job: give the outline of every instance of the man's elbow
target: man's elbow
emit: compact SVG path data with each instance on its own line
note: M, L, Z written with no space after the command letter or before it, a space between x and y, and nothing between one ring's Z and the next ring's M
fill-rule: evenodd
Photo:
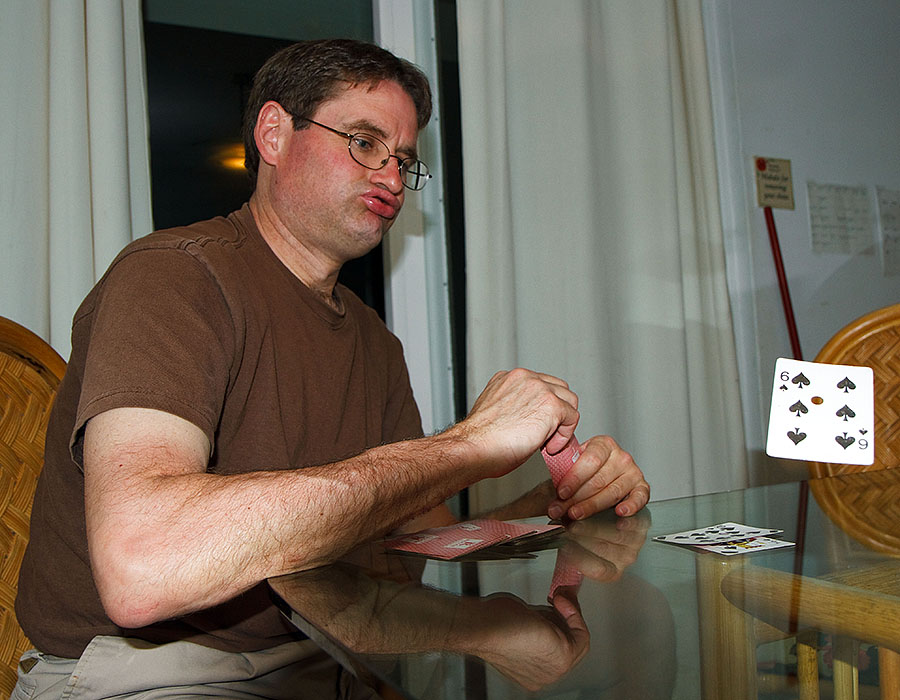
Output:
M146 626L168 618L162 595L164 588L161 581L156 580L150 567L145 563L118 553L108 551L105 555L91 557L94 580L105 613L114 624L120 627L133 629Z
M133 629L145 627L167 618L163 615L158 615L159 604L151 601L144 605L137 601L125 599L121 597L101 596L101 600L104 610L111 621L118 627L126 629Z

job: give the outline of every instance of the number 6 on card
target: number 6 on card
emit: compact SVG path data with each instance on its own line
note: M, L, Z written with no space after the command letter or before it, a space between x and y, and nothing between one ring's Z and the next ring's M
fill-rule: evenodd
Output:
M868 465L874 463L874 407L873 370L867 367L818 363L780 358L776 361L766 452L769 456L801 460L858 465Z

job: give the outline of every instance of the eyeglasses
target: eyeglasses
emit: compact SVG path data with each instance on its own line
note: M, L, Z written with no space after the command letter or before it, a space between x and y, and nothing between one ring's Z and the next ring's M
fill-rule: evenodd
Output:
M369 169L379 170L385 167L392 157L397 159L401 182L406 188L416 191L423 189L428 180L433 177L425 163L415 158L403 158L390 152L389 148L383 141L372 135L362 132L352 134L335 129L308 118L300 117L306 121L316 125L338 135L348 139L348 149L351 156L357 163Z

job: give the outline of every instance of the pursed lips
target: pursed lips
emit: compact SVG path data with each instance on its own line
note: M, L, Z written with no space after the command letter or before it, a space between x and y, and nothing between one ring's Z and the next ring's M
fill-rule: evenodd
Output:
M401 200L390 192L382 188L372 188L364 193L362 197L368 209L379 216L389 219L394 219L401 206Z

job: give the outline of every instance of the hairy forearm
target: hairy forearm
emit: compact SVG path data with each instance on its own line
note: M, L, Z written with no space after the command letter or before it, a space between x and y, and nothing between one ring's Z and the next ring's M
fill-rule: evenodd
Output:
M104 492L102 485L88 490L89 533L98 587L111 616L125 626L139 626L222 603L270 576L314 567L332 561L365 539L379 536L438 504L475 479L464 447L452 432L440 436L378 447L340 463L289 471L256 472L227 476L196 472L166 473L166 469L135 470L125 483L117 481L116 492L129 494L126 500ZM99 474L115 472L115 464L100 465ZM91 499L102 501L102 508L91 508Z
M93 574L106 611L117 624L134 627L203 609L231 598L268 577L330 562L363 540L381 535L442 503L449 496L480 479L504 476L544 445L558 449L567 443L577 422L576 397L561 380L520 369L494 375L466 418L438 436L378 447L337 464L292 471L260 472L229 476L207 474L210 440L195 424L166 412L133 407L112 409L91 418L85 426L84 453L86 524ZM445 511L421 520L431 522L449 515Z

